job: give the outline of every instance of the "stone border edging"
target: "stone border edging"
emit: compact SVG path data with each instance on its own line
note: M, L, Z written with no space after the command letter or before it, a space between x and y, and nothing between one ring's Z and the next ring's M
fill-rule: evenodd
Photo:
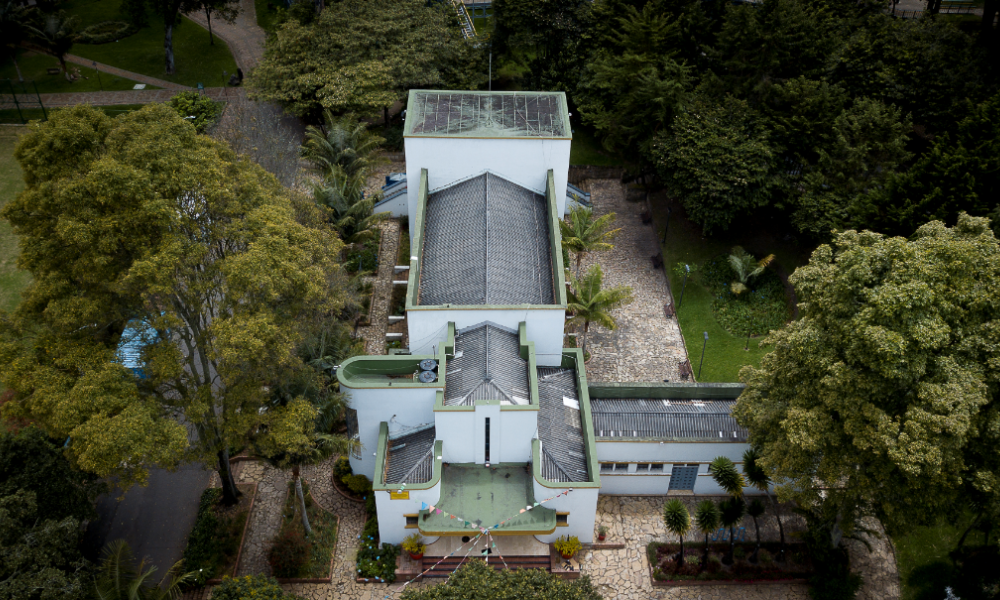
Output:
M247 515L244 525L239 548L231 576L230 577L235 578L238 571L239 564L242 557L242 553L247 532L250 523L250 519L256 499L258 487L258 482L253 482L253 493ZM204 587L221 584L223 580L222 578L213 578L206 580Z
M611 550L624 549L626 544L622 543L609 543L595 542L590 545L590 550Z
M652 578L652 574L650 569L651 582L653 587L674 587L697 586L731 586L735 585L746 586L750 586L780 584L807 584L808 580L803 578L787 579L765 580L692 580L670 581L658 581Z

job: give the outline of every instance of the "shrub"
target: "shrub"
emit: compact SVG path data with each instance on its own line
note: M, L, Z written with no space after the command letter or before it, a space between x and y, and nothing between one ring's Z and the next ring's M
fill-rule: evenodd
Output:
M345 457L340 457L335 462L333 466L333 477L338 481L342 481L345 476L353 474L349 459Z
M296 529L288 528L276 537L268 554L268 561L275 576L282 578L289 578L298 577L309 561L310 545L302 533Z
M746 550L743 546L736 546L734 549L734 558L740 560L745 559L747 555Z
M215 506L222 494L222 490L218 488L209 488L204 491L201 497L195 523L189 536L183 556L185 568L197 573L194 583L202 586L206 580L214 576L217 565L217 555L216 532L219 526L219 521L214 511Z
M371 495L372 489L371 481L363 475L357 474L352 474L344 477L342 480L351 492L358 495Z
M582 547L582 545L576 536L562 536L556 540L553 545L556 551L564 555L575 555Z
M403 550L411 554L418 555L423 554L426 550L426 546L418 533L414 533L404 539L401 545Z
M284 593L277 581L264 575L254 575L235 578L225 577L220 585L214 587L211 594L212 600L243 600L249 598L256 600L290 600L295 597Z
M184 91L172 97L167 104L176 110L181 117L192 122L198 133L204 133L206 129L215 123L222 114L222 103L213 101L208 96L204 96L194 91Z
M393 583L395 579L396 558L399 553L399 547L391 544L382 544L380 548L375 541L363 539L357 554L358 576L362 578L379 580L388 583Z
M359 246L348 249L344 254L343 265L344 270L351 273L358 272L360 269L366 272L374 272L378 270L380 237L381 231L376 229L372 237Z
M87 27L78 33L75 38L76 43L93 45L111 43L130 36L137 32L139 28L129 23L121 21L104 21Z
M774 559L771 553L764 549L760 549L758 556L759 562L762 565L768 566L773 565Z
M777 274L771 269L766 270L751 282L751 290L738 295L730 289L733 273L728 261L728 255L720 255L704 264L699 270L702 283L709 289L713 297L712 307L715 318L721 326L734 335L745 336L749 333L753 335L763 335L774 329L779 329L790 317L784 286Z

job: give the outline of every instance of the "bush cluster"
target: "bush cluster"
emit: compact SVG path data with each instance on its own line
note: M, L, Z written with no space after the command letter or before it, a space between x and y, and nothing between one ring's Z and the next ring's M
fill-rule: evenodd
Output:
M369 493L366 498L365 508L368 516L362 531L357 557L358 577L372 579L376 578L387 583L393 583L395 579L396 558L401 550L399 546L388 544L383 544L379 548L379 529L374 494Z
M736 278L725 254L705 263L698 271L702 282L709 290L713 297L712 308L716 319L722 327L733 335L744 336L749 333L753 335L763 335L774 329L780 329L790 317L783 284L777 274L769 268L748 283L750 290L736 296L731 290L730 285Z
M291 578L300 577L303 571L309 562L311 546L301 531L296 528L285 528L282 532L276 537L268 554L268 561L275 576L281 578Z
M250 598L257 600L290 600L296 597L283 591L277 581L265 575L254 575L235 578L225 577L221 584L212 589L212 600L242 600Z
M352 469L348 458L342 456L335 461L332 469L333 477L338 481L342 481L345 476L352 474Z
M176 110L181 117L191 122L195 127L198 133L204 133L206 129L215 123L222 114L222 103L213 101L207 96L202 95L195 91L181 92L170 99L167 104Z
M214 509L222 494L222 490L218 488L209 488L204 491L201 497L195 523L189 537L183 556L185 569L196 573L194 584L200 586L213 576L218 565L218 548L216 533L220 525L219 520Z
M360 247L352 248L345 253L344 260L344 270L350 273L354 273L361 269L367 272L372 272L377 271L378 265L378 256L381 230L376 229L373 236L365 242Z
M138 32L139 28L132 24L121 21L104 21L87 27L78 33L75 38L76 43L97 45L115 42L128 37Z
M370 480L363 475L353 474L344 476L341 480L348 488L353 493L357 495L371 495L372 489L372 484Z

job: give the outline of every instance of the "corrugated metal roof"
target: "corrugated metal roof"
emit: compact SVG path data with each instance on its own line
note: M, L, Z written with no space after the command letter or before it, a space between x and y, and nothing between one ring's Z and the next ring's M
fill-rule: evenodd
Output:
M676 440L742 442L747 442L747 430L739 425L730 413L736 400L709 400L705 401L689 400L637 399L591 399L591 412L594 423L594 433L597 437L610 438L656 438Z
M384 475L386 484L417 483L425 483L431 479L433 472L434 459L433 448L436 436L436 430L433 424L426 426L396 438L391 438L388 442Z
M405 135L498 138L571 138L564 94L556 92L459 92L414 90L411 94L407 107Z
M539 407L538 422L538 432L542 450L542 476L551 481L566 482L586 482L591 480L588 471L579 407L579 395L577 390L575 368L538 368Z
M444 405L474 405L477 400L499 400L504 404L526 405L530 402L528 368L528 361L521 358L519 337L516 331L488 322L456 331L455 356L447 361L446 385L444 395Z
M547 200L543 196L491 173L485 173L430 194L425 217L418 301L420 305L487 305L554 304L554 296Z

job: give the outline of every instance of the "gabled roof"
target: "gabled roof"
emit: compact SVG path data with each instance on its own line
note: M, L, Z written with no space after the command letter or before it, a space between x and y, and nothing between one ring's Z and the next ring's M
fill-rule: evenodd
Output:
M433 474L434 459L433 449L437 431L432 423L415 429L409 430L396 437L389 436L384 482L388 484L415 483L424 483L430 480Z
M521 358L519 336L513 330L488 322L456 331L454 357L447 361L446 383L444 397L444 405L475 405L478 400L498 400L503 404L526 405L530 403L528 361Z
M548 208L546 197L491 173L487 172L431 193L428 198L425 210L422 257L417 301L419 305L540 305L555 304Z
M538 368L539 411L538 418L538 435L542 447L541 468L542 476L549 481L566 482L590 482L587 463L580 411L580 398L577 390L575 368Z
M648 438L669 440L719 442L747 442L748 431L740 426L730 412L736 400L725 400L613 399L591 399L591 407L594 424L594 434L599 438L622 438L627 439Z

